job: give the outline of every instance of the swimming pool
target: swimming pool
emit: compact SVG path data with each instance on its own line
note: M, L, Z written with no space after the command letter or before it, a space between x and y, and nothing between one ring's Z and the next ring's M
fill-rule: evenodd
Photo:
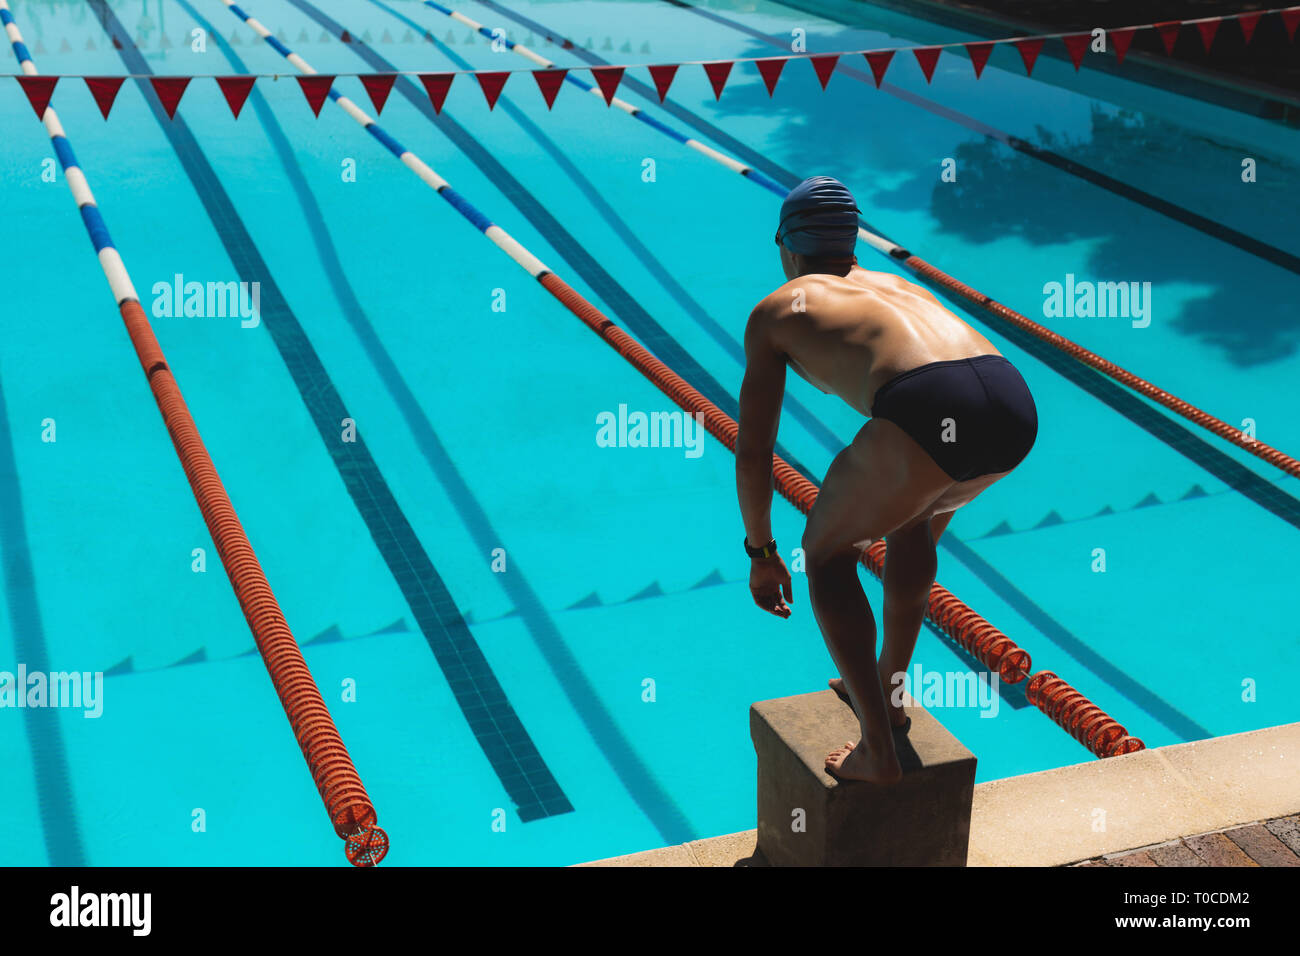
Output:
M147 309L181 282L261 282L261 321L150 315L193 414L391 840L390 864L565 864L752 827L755 778L746 711L750 701L819 689L832 671L797 574L794 618L782 623L749 604L729 452L707 437L701 449L601 447L596 416L674 406L329 102L314 118L286 62L217 1L12 3L12 11L43 74L285 74L258 84L237 122L211 80L195 80L170 123L128 82L106 122L82 84L65 79L53 99ZM41 176L51 145L14 82L0 95L1 261L10 276L0 368L0 495L5 557L0 667L105 672L102 713L0 710L0 754L10 778L4 864L341 864L342 857L122 329L64 184ZM913 60L899 56L882 91L839 71L822 93L812 70L793 63L771 100L752 66L738 66L718 102L701 69L682 69L666 111L625 82L619 93L659 119L779 179L823 173L843 178L876 228L969 284L1229 422L1256 421L1260 439L1289 452L1300 447L1300 425L1285 396L1300 366L1295 292L1297 131L1043 57L1028 80L1014 51L998 48L978 84L963 57L944 54L929 85ZM1028 462L955 518L942 546L938 580L1153 747L1295 720L1285 680L1300 664L1296 627L1277 615L1300 525L1297 481L1063 358L1032 349L978 312L964 312L1024 371L1044 424ZM514 76L491 112L473 80L458 78L436 123L418 85L396 87L379 121L488 216L727 410L740 385L739 343L748 309L782 279L772 243L776 198L599 100L564 89L549 112L529 78ZM812 51L977 39L866 5L850 26L771 3L538 2L450 5L565 66L769 55L801 27ZM257 0L245 8L321 71L521 69L529 64L414 0ZM1090 754L1006 685L993 719L969 707L934 711L979 760L980 781L1088 760ZM851 412L792 377L781 445L816 477L859 426ZM1151 321L1043 316L1045 283L1150 281ZM970 660L927 629L914 659L928 672L961 672ZM778 500L773 530L785 549L799 541L802 517ZM521 778L550 795L522 819L509 795ZM475 726L505 726L517 716L503 752L481 747ZM1129 189L1061 168L1060 155ZM347 76L336 87L369 108L358 80ZM866 268L902 269L861 245ZM980 132L985 126L1034 148L1011 148ZM1258 182L1242 183L1242 159L1257 160ZM339 451L347 418L363 440ZM206 53L191 49L192 30L209 31Z

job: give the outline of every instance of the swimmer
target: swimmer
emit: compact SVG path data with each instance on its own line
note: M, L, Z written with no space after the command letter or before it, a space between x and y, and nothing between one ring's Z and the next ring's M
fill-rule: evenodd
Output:
M1037 408L1022 376L985 337L940 304L929 291L896 275L862 269L854 256L859 211L847 187L830 177L814 177L795 187L782 205L776 240L787 281L753 308L745 334L746 369L740 395L736 456L737 488L751 564L750 591L759 608L786 619L791 615L791 578L771 533L772 461L788 367L824 393L837 396L869 420L831 464L805 528L802 543L813 612L841 678L830 681L859 717L860 738L828 754L825 767L838 778L891 785L903 777L893 738L895 729L905 732L908 719L902 707L889 703L893 676L908 669L936 572L936 544L956 510L1013 470L1031 450L1037 434ZM876 622L857 575L860 551L879 539L886 539L882 649L876 658Z

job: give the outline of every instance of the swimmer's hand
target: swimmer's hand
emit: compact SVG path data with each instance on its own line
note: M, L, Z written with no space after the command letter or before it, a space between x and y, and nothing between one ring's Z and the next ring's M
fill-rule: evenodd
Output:
M787 602L793 601L791 576L779 554L768 558L751 558L750 589L756 605L766 611L782 618L790 618L791 610Z

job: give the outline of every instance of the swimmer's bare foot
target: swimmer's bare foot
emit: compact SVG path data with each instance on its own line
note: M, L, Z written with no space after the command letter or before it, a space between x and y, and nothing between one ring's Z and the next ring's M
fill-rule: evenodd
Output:
M858 744L848 743L832 752L826 757L825 766L837 779L863 781L884 785L896 784L903 777L902 770L896 755L891 746L886 754L882 748L875 752L860 742Z
M896 707L886 698L886 704L892 729L904 732L910 728L911 720L906 714L903 707ZM842 701L857 713L845 687L842 678L833 678L828 681L828 686L839 696Z

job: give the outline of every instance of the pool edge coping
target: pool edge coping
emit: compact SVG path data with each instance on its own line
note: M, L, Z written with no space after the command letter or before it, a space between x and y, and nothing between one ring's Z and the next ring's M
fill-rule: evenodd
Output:
M1178 744L981 783L975 786L967 866L1064 866L1109 855L1300 812L1300 726L1298 722ZM651 867L749 866L765 864L755 856L756 830L749 830L573 865L578 866Z

